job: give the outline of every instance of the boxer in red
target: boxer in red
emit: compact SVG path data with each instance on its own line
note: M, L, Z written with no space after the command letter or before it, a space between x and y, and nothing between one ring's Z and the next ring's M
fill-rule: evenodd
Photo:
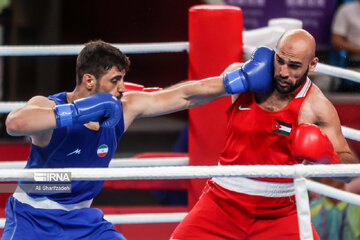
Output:
M255 52L251 64L232 64L222 76L227 93L232 94L233 103L227 111L228 121L225 145L219 160L219 165L291 165L301 163L305 160L318 164L356 163L356 159L350 149L341 131L339 118L334 107L321 91L308 77L308 72L314 71L319 59L315 55L316 44L314 38L306 30L290 30L283 34L277 43L276 50L273 54L263 50ZM213 240L246 239L253 240L274 239L279 240L300 239L296 207L292 179L280 178L218 178L209 180L198 202L183 221L177 227L170 239L183 240L209 239ZM319 238L314 228L313 229L314 240ZM252 75L247 81L243 81L244 76ZM272 82L269 90L267 82Z

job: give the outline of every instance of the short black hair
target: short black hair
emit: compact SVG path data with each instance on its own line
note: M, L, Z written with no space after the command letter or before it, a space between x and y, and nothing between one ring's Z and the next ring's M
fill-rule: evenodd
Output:
M118 49L110 44L100 40L92 41L86 43L84 48L82 49L77 58L76 65L76 84L80 86L83 75L87 73L94 75L96 79L100 79L104 74L113 67L117 67L119 71L125 70L126 72L129 71L130 66L130 62L129 58Z

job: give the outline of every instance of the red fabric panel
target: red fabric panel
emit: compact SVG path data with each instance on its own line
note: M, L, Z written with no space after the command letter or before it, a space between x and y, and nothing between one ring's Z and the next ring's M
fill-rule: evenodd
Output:
M140 153L132 157L135 158L153 158L170 157L188 157L188 154L186 153L168 152L143 152L145 153Z
M28 143L1 143L0 146L0 161L12 161L27 160L28 156L30 152L30 144Z
M190 8L189 13L189 70L188 68L189 79L195 80L213 76L217 76L221 74L227 66L234 62L242 62L242 31L243 27L242 20L242 12L240 8L232 6L224 5L219 6L213 5L199 5ZM216 164L224 143L226 127L226 110L231 103L230 97L226 97L189 111L189 149L190 165L212 165ZM191 208L195 204L199 196L204 185L205 180L191 180L191 187L189 190L189 203Z
M190 180L185 179L183 180L123 180L105 181L103 187L103 188L108 189L140 189L167 190L182 190L180 189L186 190L188 187L188 181Z
M334 102L335 107L339 115L340 121L341 121L341 125L353 128L359 130L360 130L360 117L359 119L360 113L360 103L358 102L347 102L349 103L343 102ZM360 142L358 141L347 139L348 142L353 151L359 156L360 156Z
M180 180L127 180L105 181L103 187L103 188L114 189L146 189L167 190L174 190L187 189L189 180L185 179L184 180L178 179ZM187 157L188 155L187 153L165 152L144 152L146 153L141 153L134 156L133 158L151 158L172 157Z

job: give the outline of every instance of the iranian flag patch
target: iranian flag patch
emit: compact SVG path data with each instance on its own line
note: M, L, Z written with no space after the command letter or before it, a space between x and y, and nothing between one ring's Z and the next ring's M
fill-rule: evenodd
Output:
M107 155L108 151L108 146L106 144L102 144L102 145L98 147L97 152L97 154L99 157L103 157Z
M292 128L292 124L291 124L277 120L276 119L273 125L273 130L271 131L284 135L289 136Z

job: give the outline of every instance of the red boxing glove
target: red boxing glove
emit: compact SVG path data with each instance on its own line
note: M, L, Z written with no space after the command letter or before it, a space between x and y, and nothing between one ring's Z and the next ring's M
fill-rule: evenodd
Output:
M137 84L130 82L124 82L125 87L126 91L143 91L143 90L145 87L143 85Z
M148 88L144 88L143 91L146 92L153 92L158 91L163 89L159 87L146 87Z
M339 163L339 159L338 155L335 151L332 144L328 138L325 133L322 132L318 126L311 124L307 124L303 123L298 126L294 135L292 142L292 153L294 157L298 162L302 162L304 159L316 163L335 164Z
M162 90L162 88L158 87L151 87L145 88L143 85L137 84L130 82L124 82L125 87L126 91L139 91L148 92L152 92L160 90Z

